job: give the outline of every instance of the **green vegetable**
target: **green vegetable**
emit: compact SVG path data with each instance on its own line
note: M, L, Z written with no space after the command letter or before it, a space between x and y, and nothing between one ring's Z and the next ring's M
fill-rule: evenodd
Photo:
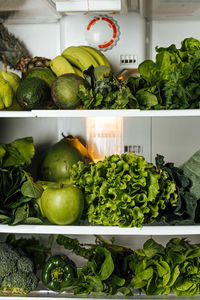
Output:
M157 221L164 222L168 224L195 224L195 215L197 207L197 203L198 198L192 193L192 182L191 180L192 176L185 175L183 169L174 166L174 163L167 163L165 164L163 155L157 155L155 161L156 159L156 165L158 169L162 169L168 173L170 180L174 181L176 185L176 191L178 196L177 201L177 206L175 207L171 206L171 204L167 205L166 209L159 214ZM196 166L196 160L195 163Z
M21 294L26 294L33 290L37 287L38 283L38 279L34 272L34 267L33 262L22 253L17 251L17 250L6 243L1 243L0 246L0 276L1 280L0 285L0 290L2 293Z
M132 272L133 277L131 281L131 286L142 291L147 295L160 295L158 294L166 295L173 291L178 296L194 296L198 294L200 281L199 275L200 269L200 246L196 244L191 244L183 239L174 238L169 241L165 247L157 243L152 239L147 240L144 244L142 249L135 250L135 251L129 258L129 266Z
M131 93L126 83L121 81L111 73L106 77L100 80L95 75L95 68L92 66L83 72L90 86L89 88L82 85L79 88L78 94L82 102L83 109L116 109L137 108L138 106L136 99Z
M188 38L182 41L180 50L174 44L166 48L162 47L156 47L157 54L156 57L155 62L151 60L146 60L139 65L138 70L141 76L131 76L128 81L127 84L138 103L140 109L176 109L195 108L199 108L199 98L200 94L199 83L200 75L199 71L200 63L200 41L193 38Z
M93 252L89 249L82 247L77 239L72 239L68 237L62 235L58 235L56 241L58 244L63 246L67 249L69 250L73 250L73 252L77 255L79 255L87 259L89 259L93 254Z
M170 293L172 280L170 279L174 276L169 264L165 258L165 250L163 246L156 243L153 239L149 239L143 246L143 249L138 250L137 249L133 255L132 260L130 260L130 267L134 274L134 276L131 282L133 288L137 289L141 289L147 295L157 295L161 294L164 295Z
M33 261L35 267L41 269L42 269L43 266L48 256L51 255L51 248L52 244L51 240L52 236L50 236L49 241L49 245L43 245L40 241L40 240L33 237L28 238L23 237L16 239L16 238L15 234L9 234L6 239L6 243L13 247L19 251L23 251L23 253Z
M57 255L50 257L45 263L42 272L41 278L44 285L51 290L56 291L61 291L64 284L65 289L66 288L72 285L76 277L76 268L75 264L66 256Z
M13 273L6 277L2 280L1 288L3 293L8 294L6 293L17 294L27 294L31 291L35 290L38 284L38 280L34 273L28 273L28 274L21 271L16 271L18 272Z
M200 199L200 187L199 183L200 173L200 151L198 151L194 153L181 167L185 175L185 176L189 177L192 183L191 189L190 189L193 194L198 198L196 199Z
M32 200L41 196L43 189L39 186L33 182L33 180L27 171L28 168L35 153L35 150L33 144L33 140L30 136L26 138L18 139L9 144L0 143L0 223L15 225L19 223L37 223L41 224L43 221L37 203Z
M162 170L158 170L151 164L145 161L144 157L135 155L133 152L128 154L116 155L108 156L102 161L95 163L90 163L89 165L79 162L75 165L70 170L73 183L82 189L86 200L86 213L91 224L116 225L127 227L136 226L140 227L144 224L152 223L162 210L165 210L167 204L171 203L175 208L177 201L176 187L174 182L170 180L166 172Z
M90 245L89 249L81 245L77 239L72 239L68 237L62 235L58 235L56 240L58 244L64 246L66 249L71 250L77 255L82 256L87 259L87 263L81 268L77 269L77 280L75 280L72 286L75 295L101 295L105 294L110 295L114 295L118 293L122 293L124 295L133 295L129 287L130 279L130 270L128 266L128 258L133 252L131 249L114 244L106 240L99 236L97 236L96 244Z
M19 270L25 273L29 273L33 272L34 268L34 266L31 260L27 257L23 256L24 257L20 257L17 263L18 270Z

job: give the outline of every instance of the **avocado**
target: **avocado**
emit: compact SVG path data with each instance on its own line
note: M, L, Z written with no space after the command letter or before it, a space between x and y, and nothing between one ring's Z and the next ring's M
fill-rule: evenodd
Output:
M48 84L50 88L51 87L53 82L56 78L56 77L52 71L49 68L35 67L30 69L25 73L24 72L23 78L38 77L46 81L47 85Z
M44 108L50 98L50 90L49 86L46 82L46 81L38 77L29 77L31 78L26 78L22 80L18 88L16 93L16 97L17 101L21 107L25 110L39 109Z

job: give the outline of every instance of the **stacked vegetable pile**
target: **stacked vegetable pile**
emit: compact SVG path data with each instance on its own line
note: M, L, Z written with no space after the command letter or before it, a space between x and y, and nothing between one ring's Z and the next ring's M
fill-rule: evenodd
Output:
M0 272L0 292L4 294L14 294L23 295L35 290L40 279L45 287L49 290L60 293L69 291L76 295L88 296L89 295L117 295L132 296L141 292L149 296L163 295L167 295L172 292L179 296L196 296L200 291L200 246L197 244L192 244L185 239L175 238L170 239L165 246L161 245L151 238L146 241L141 249L133 249L114 243L113 239L110 241L106 240L100 236L96 236L95 242L89 245L80 244L79 240L62 235L57 235L56 242L57 255L52 255L51 250L53 240L50 236L50 247L43 246L38 239L32 238L22 238L16 239L14 235L9 235L4 243L0 243L0 255L1 259ZM75 257L71 260L68 256L69 251L85 259L82 266L78 267L74 261ZM37 269L41 269L41 274L37 278L35 274ZM60 251L58 245L61 246ZM66 254L64 248L67 250Z
M148 239L144 244L142 249L133 250L129 248L108 241L99 236L96 237L96 243L87 248L80 244L78 240L67 237L62 235L58 235L56 240L58 244L73 252L77 255L84 257L87 261L81 268L75 269L75 274L71 268L73 261L68 260L63 268L63 261L58 263L58 257L52 257L47 260L43 269L43 283L48 288L60 292L70 290L76 295L112 295L121 294L131 296L138 290L148 295L167 295L172 292L179 296L194 296L199 293L200 285L200 280L199 276L200 268L200 246L197 244L192 244L184 239L176 238L169 240L165 247L152 239ZM59 267L61 271L64 267L65 273L58 284L56 278L50 274L55 274ZM53 265L53 260L57 262Z
M199 182L197 177L200 167L200 151L196 152L182 167L175 167L173 163L165 163L163 156L157 155L155 165L146 161L143 156L138 156L133 153L107 156L104 160L94 163L84 145L76 138L69 136L62 139L51 147L44 157L39 167L39 179L35 183L30 174L30 165L35 153L32 138L28 137L16 140L8 144L0 143L0 223L14 225L21 223L26 224L39 224L50 223L60 225L68 225L84 221L91 224L126 227L140 227L146 224L194 224L200 222L199 203L200 195Z
M157 54L155 60L146 60L141 63L138 68L139 76L135 75L130 77L127 81L113 73L110 64L105 56L97 49L87 46L71 46L65 49L62 53L51 60L47 60L38 67L33 63L31 67L28 60L29 67L23 68L22 78L11 72L4 72L0 81L2 97L2 102L0 105L0 109L18 110L45 109L137 109L147 110L150 109L154 110L165 109L199 109L199 98L200 60L199 56L200 48L200 41L193 38L186 38L181 43L180 49L173 44L168 47L156 47ZM17 90L12 91L13 83ZM7 59L9 63L9 57Z

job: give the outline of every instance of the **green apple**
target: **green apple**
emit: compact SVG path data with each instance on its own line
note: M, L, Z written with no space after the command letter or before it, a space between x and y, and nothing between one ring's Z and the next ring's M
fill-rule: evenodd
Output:
M68 225L76 223L80 218L83 212L84 204L84 197L80 189L73 185L62 185L59 187L47 187L44 191L41 197L41 204L42 210L44 214L49 221L54 224L61 225Z
M49 187L58 188L62 187L61 186L59 183L47 181L38 181L40 180L36 181L36 185L37 184L45 190ZM43 217L46 217L44 212L42 208L41 197L34 200L37 202L37 203L40 209L40 211Z

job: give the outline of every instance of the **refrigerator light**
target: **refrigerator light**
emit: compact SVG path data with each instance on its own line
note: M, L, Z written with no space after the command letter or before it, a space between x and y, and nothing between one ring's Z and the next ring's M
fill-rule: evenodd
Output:
M99 117L94 118L89 116L86 120L86 132L87 148L91 156L95 162L102 160L107 156L114 154L121 154L123 151L123 117L107 117L103 118Z

